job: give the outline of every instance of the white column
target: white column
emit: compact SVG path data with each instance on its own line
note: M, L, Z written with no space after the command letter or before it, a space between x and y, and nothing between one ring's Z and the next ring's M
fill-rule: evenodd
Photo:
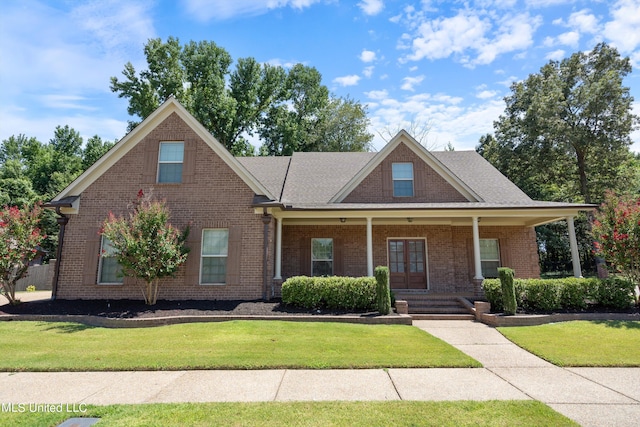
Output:
M479 221L478 217L473 217L473 247L474 259L475 273L474 280L483 280L484 278L482 274L481 261L480 250L479 227Z
M373 255L372 232L372 220L371 216L366 218L367 224L366 223L367 245L367 276L374 276L373 259Z
M274 280L282 280L281 271L282 247L282 218L276 218L276 240L275 263L275 275Z
M571 253L572 257L572 263L573 267L574 277L578 278L582 277L580 261L577 242L574 223L574 220L572 216L568 216L566 219L568 226L568 232L569 236Z

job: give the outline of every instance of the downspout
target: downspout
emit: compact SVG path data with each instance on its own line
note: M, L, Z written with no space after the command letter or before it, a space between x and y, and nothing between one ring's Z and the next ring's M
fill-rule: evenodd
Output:
M263 214L262 218L263 226L263 276L262 299L265 300L269 300L270 296L267 291L268 287L268 256L269 234L269 225L271 222L271 215L267 213L267 209L263 207Z
M52 286L52 294L51 299L54 300L56 299L59 279L60 267L62 260L62 252L64 240L65 229L69 219L65 214L61 213L59 205L55 210L57 215L59 215L57 222L60 227L58 237L58 242L56 258L56 262Z

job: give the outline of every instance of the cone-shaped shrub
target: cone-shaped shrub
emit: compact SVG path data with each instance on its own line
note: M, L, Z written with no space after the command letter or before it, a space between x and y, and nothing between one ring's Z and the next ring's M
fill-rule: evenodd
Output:
M514 270L504 267L498 269L498 272L501 284L504 312L505 315L513 315L516 313L517 305L515 292L514 279Z
M391 311L391 303L389 283L389 269L385 266L379 266L375 268L374 274L376 281L376 289L377 309L381 315L388 315Z

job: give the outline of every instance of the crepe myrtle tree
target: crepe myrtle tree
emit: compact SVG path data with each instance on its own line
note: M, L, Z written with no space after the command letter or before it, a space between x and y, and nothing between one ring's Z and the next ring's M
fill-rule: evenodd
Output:
M152 305L156 303L159 289L160 279L169 276L173 276L181 265L185 263L189 250L185 245L189 232L189 226L182 232L169 223L170 214L165 202L153 200L151 196L146 196L140 189L136 200L133 204L127 217L122 216L118 217L111 212L103 223L100 231L101 235L109 239L115 251L114 255L121 267L123 275L129 277L135 277L139 281L146 305Z
M596 254L600 255L613 267L617 270L640 290L640 197L636 198L629 195L619 196L612 192L607 192L604 201L595 215L592 226L592 233L595 241L594 245ZM636 305L640 304L639 293L635 292Z
M1 290L11 304L17 304L21 302L15 298L15 289L17 281L27 275L29 264L37 254L37 247L46 236L39 229L41 206L37 204L30 208L26 206L22 208L15 206L10 207L6 206L0 211L0 268Z

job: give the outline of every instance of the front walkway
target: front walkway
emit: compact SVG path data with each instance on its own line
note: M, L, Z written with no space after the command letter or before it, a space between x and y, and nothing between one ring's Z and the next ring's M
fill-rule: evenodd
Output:
M635 426L640 418L640 368L575 368L565 369L553 366L512 344L493 328L473 321L415 321L414 325L444 340L483 363L484 368L385 369L355 370L288 370L220 371L63 372L40 373L32 372L0 373L0 403L69 403L71 409L81 409L80 404L131 404L165 402L286 401L359 400L538 400L585 426ZM70 417L82 415L69 413Z

